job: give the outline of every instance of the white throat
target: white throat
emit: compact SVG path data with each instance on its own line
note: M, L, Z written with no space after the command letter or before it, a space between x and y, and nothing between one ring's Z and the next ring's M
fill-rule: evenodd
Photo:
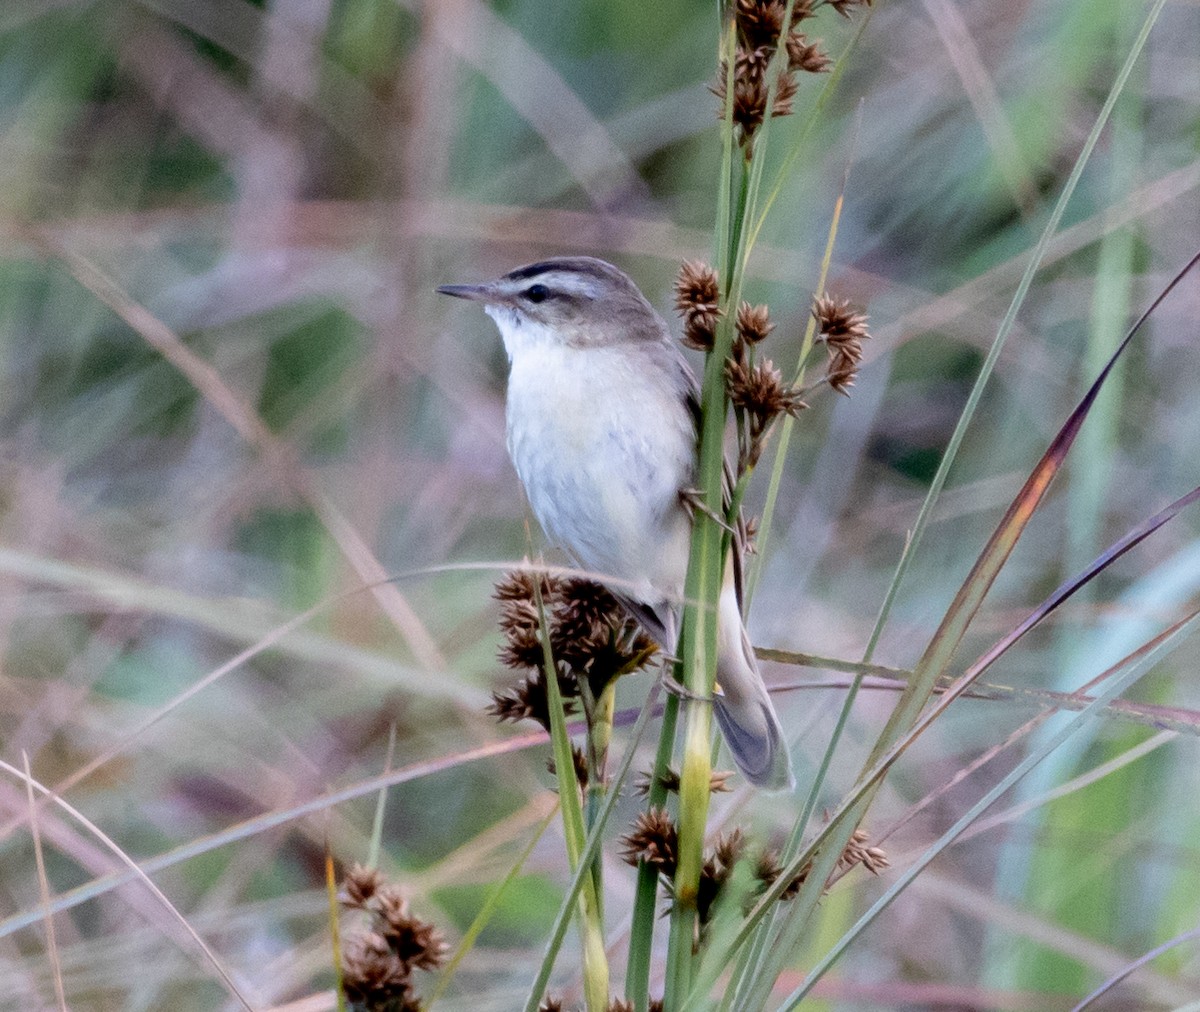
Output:
M484 307L486 312L494 321L500 333L510 363L515 361L519 356L529 352L544 351L549 347L562 346L561 337L550 328L527 317L508 307L489 305Z

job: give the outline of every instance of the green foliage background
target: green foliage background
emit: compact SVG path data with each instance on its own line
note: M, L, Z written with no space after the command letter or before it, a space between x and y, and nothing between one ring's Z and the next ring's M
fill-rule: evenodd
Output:
M544 745L473 761L470 749L511 738L480 713L497 673L490 568L527 552L526 511L503 447L503 351L488 321L432 294L437 283L477 279L553 253L590 252L626 267L665 314L678 261L708 254L719 148L711 93L719 18L715 3L330 0L8 1L0 13L0 758L51 786L100 755L111 759L63 795L140 863L218 954L257 1008L298 1001L332 986L323 859L364 860L375 808L372 791L286 820L269 817L383 773L395 724L394 767L444 760L389 792L382 866L409 885L415 908L457 939L549 809ZM879 5L762 238L749 286L778 322L769 353L787 369L795 359L835 197L851 165L830 287L869 308L872 354L851 400L818 397L797 426L750 623L757 644L857 660L932 472L1040 228L1144 15L1139 4L1043 1L999 3L896 0ZM1198 901L1195 649L1186 647L1139 687L1139 702L1173 708L1172 732L1117 716L1024 783L1007 819L955 846L864 936L819 991L826 1008L1066 1008L1128 960L1194 926ZM1200 8L1168 3L1022 313L875 660L900 667L913 662L1012 493L1127 326L1196 245L1200 183ZM1100 401L1045 512L1034 521L973 633L976 653L1117 536L1197 483L1199 294L1193 281L1161 309ZM77 895L120 867L84 828L46 807L38 815L51 893L81 900L56 918L62 980L72 1009L219 1009L228 998L211 968L139 884ZM1101 579L991 674L1004 684L1071 691L1168 623L1200 589L1197 517L1185 515ZM543 838L440 1005L509 1010L524 998L566 873L561 839ZM13 1010L53 1000L24 786L0 780L0 972ZM878 835L1035 712L1016 701L966 700L899 765L869 824ZM842 683L825 673L769 665L804 785L837 712ZM1110 1007L1172 1007L1200 996L1194 943L1151 964ZM921 809L886 843L901 867L1001 774L988 766ZM846 787L895 693L874 685L855 709L845 766L832 772L831 797ZM802 972L880 888L852 876L828 900ZM321 608L300 627L136 733L157 709L311 606ZM741 793L715 801L715 818L750 820L764 838L789 821L791 803ZM614 860L607 914L618 940L633 880ZM1123 757L1121 769L1056 800L1049 791ZM835 56L854 29L827 11L820 25ZM797 105L805 118L821 82L809 82ZM555 986L578 988L566 958ZM386 574L394 584L345 595Z

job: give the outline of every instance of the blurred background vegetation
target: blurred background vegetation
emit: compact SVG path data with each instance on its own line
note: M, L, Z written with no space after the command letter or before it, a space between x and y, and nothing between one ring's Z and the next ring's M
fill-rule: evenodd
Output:
M559 252L601 255L631 272L666 316L678 261L708 254L719 150L712 94L719 9L712 1L535 0L5 0L0 14L0 757L50 786L95 765L63 795L149 871L258 1007L333 1008L325 858L365 860L376 805L371 780L393 767L380 862L455 942L552 806L544 751L482 717L488 690L504 682L495 659L493 567L527 552L527 512L503 445L504 353L488 320L432 292ZM868 308L875 337L853 398L817 397L797 426L750 620L756 644L857 660L927 484L1036 237L1144 15L1143 5L1089 0L891 0L878 5L763 234L749 289L779 323L767 354L792 368L838 188L851 165L830 287ZM812 1007L1064 1009L1125 962L1197 924L1200 870L1195 649L1187 646L1137 687L1139 701L1173 708L1183 733L1115 717L1025 782L994 822L938 859L825 980ZM1023 309L876 658L898 667L912 663L1020 481L1135 315L1193 251L1200 228L1200 6L1168 2ZM1197 483L1200 290L1189 282L1157 314L1104 394L1043 514L1032 524L967 645L981 649L1108 543ZM38 814L50 890L72 904L55 918L62 983L75 1009L225 1008L228 992L164 909L81 824L46 806ZM1200 590L1199 520L1187 514L1106 574L989 676L1005 685L1072 690L1166 625ZM1037 711L1015 700L965 700L899 765L870 818L876 835L911 814L886 845L900 868L1002 773L988 766L913 814L912 807ZM539 843L439 1007L508 1010L524 999L566 874L557 825ZM24 785L0 781L0 1008L50 1008L54 997ZM838 710L844 676L766 664L806 783ZM1110 1007L1169 1007L1200 996L1194 943L1151 964ZM896 694L878 685L861 697L829 796L844 790ZM855 875L829 896L801 973L880 888ZM794 816L789 804L740 791L717 799L714 818L751 818L765 839ZM633 876L612 858L608 916L618 942ZM318 612L227 672L222 666L312 606ZM836 57L856 28L827 10L819 26ZM807 81L782 138L808 118L822 82ZM567 958L556 985L570 995L579 985ZM640 701L645 683L622 687L624 706Z

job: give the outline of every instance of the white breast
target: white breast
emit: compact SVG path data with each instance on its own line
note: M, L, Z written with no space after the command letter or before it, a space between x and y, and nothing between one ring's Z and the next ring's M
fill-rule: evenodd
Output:
M634 583L621 591L646 602L678 601L685 577L690 521L679 500L680 490L690 484L694 461L694 429L673 377L663 374L663 357L639 354L637 346L572 349L554 341L540 328L527 322L514 335L498 318L512 362L508 391L507 420L509 450L532 507L546 534L584 569Z

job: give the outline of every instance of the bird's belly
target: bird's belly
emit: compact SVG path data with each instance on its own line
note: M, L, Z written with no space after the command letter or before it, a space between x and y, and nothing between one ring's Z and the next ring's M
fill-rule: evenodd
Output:
M609 370L601 351L554 350L563 357L586 356L586 361L544 363L537 370L512 369L508 399L508 434L510 451L534 513L550 538L587 571L629 582L618 589L638 599L678 598L685 577L690 522L678 494L691 480L695 442L685 405L669 401L670 410L647 411L648 404L661 402L665 394L653 376L638 375L620 361Z

